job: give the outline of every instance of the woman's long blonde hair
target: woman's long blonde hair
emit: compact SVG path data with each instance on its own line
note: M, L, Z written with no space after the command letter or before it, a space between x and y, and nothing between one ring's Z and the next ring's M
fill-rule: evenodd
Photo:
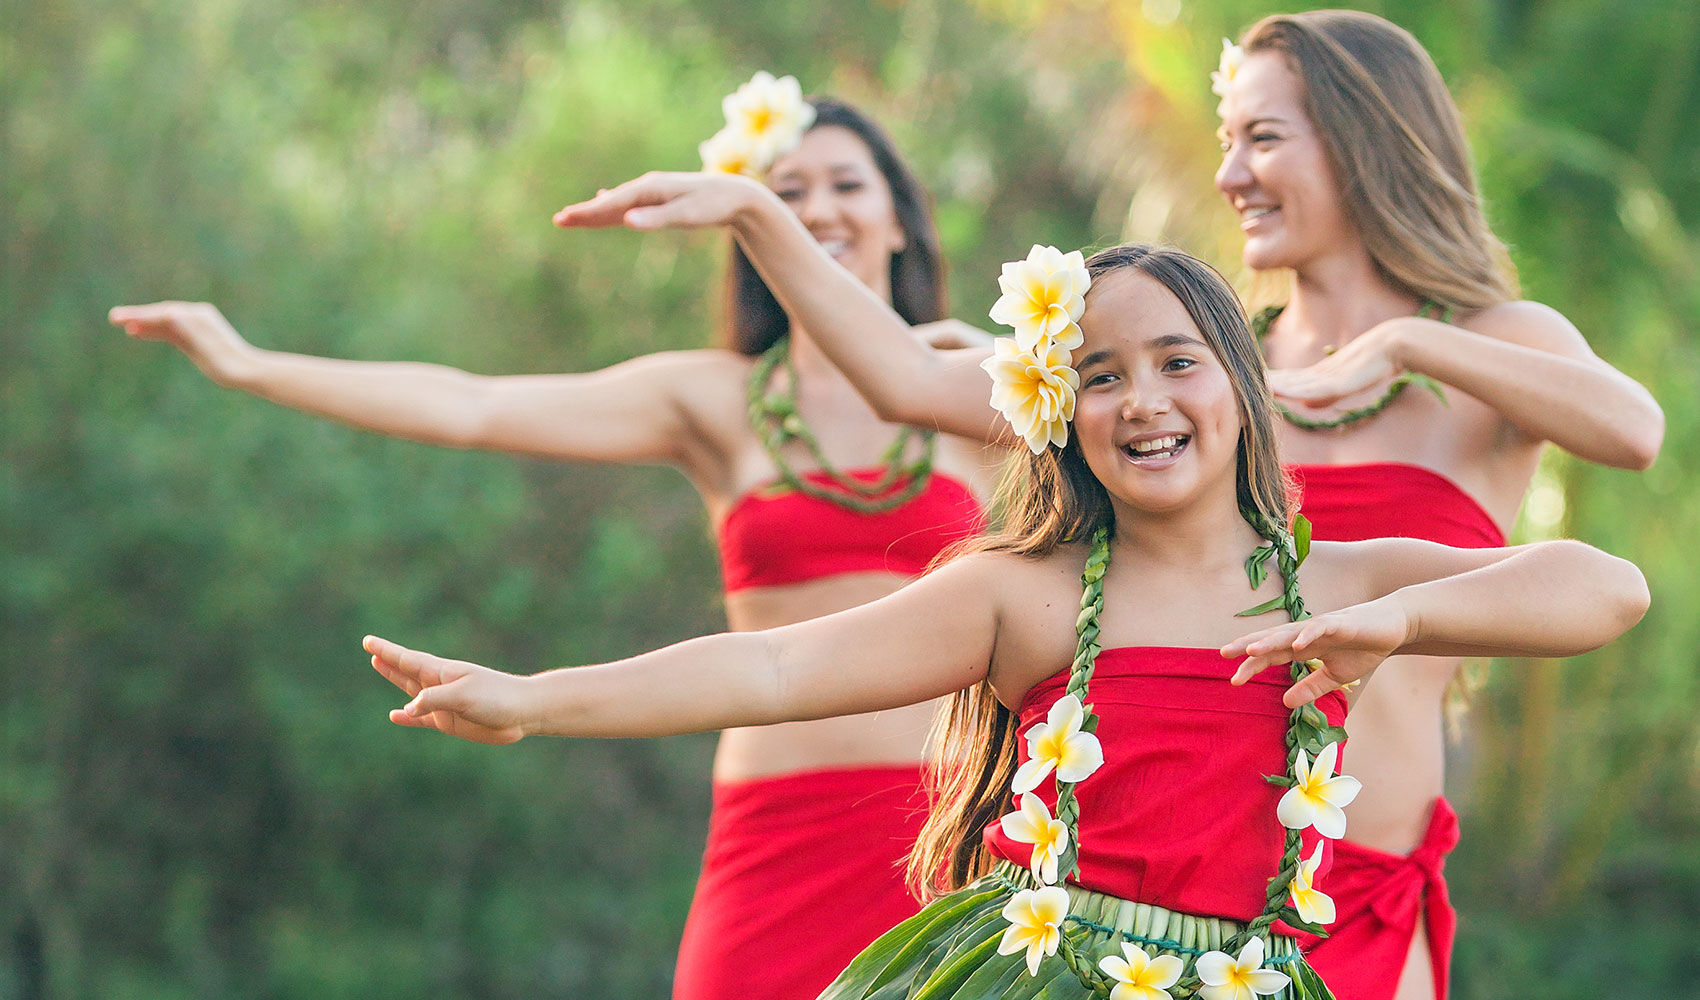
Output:
M1017 766L1017 718L995 696L987 681L953 695L942 708L936 726L940 756L928 779L932 809L907 863L909 884L924 896L952 890L989 871L992 859L981 843L981 831L1007 811L1010 784ZM1243 426L1237 451L1236 491L1241 510L1260 532L1288 524L1293 509L1275 443L1273 402L1265 382L1263 364L1241 304L1224 278L1207 264L1178 250L1127 244L1096 252L1086 263L1094 284L1119 269L1134 269L1158 281L1178 298L1229 375ZM948 559L971 552L998 551L1042 558L1064 544L1088 540L1101 527L1115 528L1109 493L1088 467L1075 434L1061 450L1050 448L1010 467L993 506L1003 513L1000 529L966 541L941 558Z
M1278 51L1302 81L1306 111L1316 125L1342 191L1342 199L1364 245L1387 281L1412 295L1463 311L1476 311L1519 297L1518 280L1505 246L1493 234L1485 218L1460 113L1431 57L1407 31L1375 15L1343 9L1269 16L1248 29L1240 43L1246 54Z

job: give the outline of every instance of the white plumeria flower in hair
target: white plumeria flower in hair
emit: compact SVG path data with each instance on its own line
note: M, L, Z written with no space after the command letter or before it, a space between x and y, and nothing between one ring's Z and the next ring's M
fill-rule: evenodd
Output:
M1312 763L1305 750L1299 750L1294 763L1294 786L1284 793L1278 803L1277 817L1288 829L1301 830L1313 825L1322 836L1332 839L1342 838L1346 829L1346 817L1342 808L1354 800L1361 790L1361 781L1350 776L1335 775L1339 752L1339 742L1329 743Z
M1052 885L1058 881L1058 865L1061 854L1067 849L1069 838L1067 825L1060 820L1053 818L1043 801L1029 791L1021 794L1017 811L1003 816L1000 821L1002 831L1014 841L1033 845L1030 867L1035 877L1044 885Z
M1100 960L1099 967L1114 983L1108 1000L1173 1000L1167 989L1176 983L1184 970L1183 962L1175 956L1165 955L1152 959L1144 949L1132 943L1123 942L1121 946L1123 956L1109 955Z
M1060 927L1069 910L1067 890L1055 886L1036 889L1025 889L1015 894L1002 910L1002 915L1011 922L999 942L998 953L1005 956L1026 949L1026 962L1030 975L1036 976L1041 959L1057 952L1061 936Z
M1242 48L1225 37L1222 41L1223 49L1220 57L1218 70L1211 73L1212 92L1219 97L1226 98L1228 88L1245 59L1245 55Z
M1301 860L1296 873L1290 884L1290 891L1295 909L1302 920L1312 924L1325 925L1332 923L1336 918L1336 907L1334 901L1327 895L1314 887L1315 877L1322 860L1323 844L1319 841L1310 858Z
M1082 345L1083 336L1077 324L1084 309L1084 296L1090 286L1090 278L1079 250L1064 254L1055 247L1034 245L1025 260L1005 263L998 281L1002 294L989 312L990 319L1014 328L1017 346L1041 354L1041 343L1048 342L1070 351Z
M1100 742L1095 735L1081 731L1085 713L1081 702L1073 694L1064 694L1049 710L1046 722L1034 725L1026 734L1030 759L1019 768L1012 782L1012 790L1017 794L1031 791L1055 769L1058 781L1075 782L1083 780L1097 770L1104 760Z
M1079 377L1072 367L1069 351L1053 343L1041 354L1023 350L1007 337L994 340L994 354L980 364L990 375L994 384L990 402L1005 418L1034 454L1040 454L1050 445L1061 447L1067 443L1068 427L1074 416Z
M765 170L754 144L745 136L727 127L699 145L699 153L702 159L704 172L736 174L759 178Z
M1205 1000L1253 1000L1256 996L1273 994L1285 988L1291 979L1285 974L1275 970L1262 968L1265 951L1263 940L1254 936L1242 949L1237 957L1231 957L1222 951L1211 951L1198 958L1196 971L1202 982L1198 995Z
M775 159L792 149L814 121L816 112L803 98L800 86L794 76L775 78L765 71L758 71L753 78L723 100L723 108L728 128L750 140L763 162L763 171Z

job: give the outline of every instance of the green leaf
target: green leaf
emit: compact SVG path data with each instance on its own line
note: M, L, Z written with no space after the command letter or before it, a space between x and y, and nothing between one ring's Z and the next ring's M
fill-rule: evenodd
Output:
M1302 564L1309 555L1312 536L1312 524L1303 514L1296 514L1294 519L1293 532L1297 564Z
M1255 617L1284 607L1284 595L1280 595L1254 607L1237 613L1235 617Z

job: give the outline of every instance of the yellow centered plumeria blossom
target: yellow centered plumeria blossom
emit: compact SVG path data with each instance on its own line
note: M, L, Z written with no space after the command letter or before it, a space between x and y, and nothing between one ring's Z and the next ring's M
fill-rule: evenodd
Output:
M1312 763L1305 750L1298 750L1294 764L1294 786L1284 793L1278 803L1277 816L1283 826L1297 831L1314 826L1322 836L1332 839L1340 839L1346 831L1346 819L1343 808L1354 800L1361 790L1361 782L1352 776L1335 775L1339 751L1339 742L1328 744Z
M1100 960L1099 967L1114 983L1108 1000L1173 1000L1167 989L1176 983L1184 970L1183 962L1178 957L1165 955L1152 959L1144 949L1132 943L1123 942L1121 946L1122 956L1109 955Z
M1078 782L1093 774L1104 762L1101 744L1095 735L1081 731L1085 713L1081 702L1073 694L1065 694L1050 708L1045 722L1036 724L1025 734L1030 759L1019 768L1012 782L1012 791L1016 794L1030 792L1054 770L1059 781Z
M765 71L758 71L752 78L723 100L723 109L728 129L750 141L764 173L776 158L793 148L815 119L815 109L804 100L800 86L794 76L775 78Z
M1323 844L1319 841L1310 858L1301 860L1296 873L1290 884L1290 890L1295 909L1303 921L1324 926L1331 923L1336 919L1336 907L1334 901L1327 895L1314 887L1314 880L1322 859Z
M1030 865L1033 874L1043 885L1052 885L1058 881L1058 863L1069 842L1069 833L1066 823L1052 817L1045 803L1031 792L1023 792L1020 797L1018 811L1002 816L1000 822L1003 832L1013 840L1034 845Z
M1198 995L1205 1000L1254 1000L1255 996L1274 994L1285 988L1291 982L1287 975L1275 970L1261 968L1265 953L1263 939L1254 936L1242 949L1237 957L1231 957L1222 951L1211 951L1198 958L1196 971L1202 982Z
M1212 92L1219 97L1225 98L1230 84L1246 58L1243 49L1225 37L1222 41L1223 48L1219 61L1219 69L1211 73Z
M1061 937L1060 927L1068 912L1068 893L1060 887L1051 886L1037 889L1025 889L1015 894L1002 910L1002 915L1011 922L999 942L998 953L1005 956L1026 949L1026 962L1030 975L1036 976L1041 959L1057 952Z
M737 174L759 178L764 171L759 162L760 158L757 150L751 141L730 129L723 129L699 145L703 172Z
M992 320L1014 328L1016 345L1027 351L1042 354L1041 342L1049 342L1070 351L1082 345L1083 337L1077 323L1084 310L1084 296L1090 286L1090 278L1079 250L1065 254L1053 246L1033 245L1026 260L1004 263L999 279L1001 295L988 314Z
M1067 443L1068 425L1074 417L1079 378L1072 366L1069 350L1051 343L1042 354L1023 350L1008 337L994 340L994 354L980 364L990 375L994 384L990 402L1005 418L1034 454L1040 454L1050 445L1061 447Z

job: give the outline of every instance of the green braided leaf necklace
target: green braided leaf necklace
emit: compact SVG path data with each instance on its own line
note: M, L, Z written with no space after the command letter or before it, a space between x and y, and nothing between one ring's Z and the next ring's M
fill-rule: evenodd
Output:
M1297 412L1279 401L1275 404L1281 417L1291 425L1307 431L1345 428L1379 413L1393 403L1408 386L1414 385L1433 393L1443 404L1447 403L1444 391L1438 382L1429 376L1417 372L1405 371L1395 377L1380 397L1364 406L1349 410L1331 418L1311 418ZM1260 343L1267 336L1269 328L1284 309L1285 305L1272 305L1256 313L1250 320L1250 328ZM1431 309L1440 309L1440 322L1450 322L1452 315L1451 307L1440 307L1431 300L1424 299L1415 315L1425 319Z
M1267 578L1267 561L1273 557L1283 586L1280 596L1238 614L1251 617L1282 607L1293 622L1310 617L1298 589L1297 572L1310 547L1310 524L1300 514L1290 532L1258 511L1246 509L1241 514L1267 540L1246 560L1245 571L1254 590ZM1077 646L1065 692L1078 698L1085 709L1081 732L1096 732L1099 720L1087 698L1096 659L1101 650L1099 621L1104 607L1104 579L1110 560L1109 530L1106 525L1095 532L1082 574L1082 593L1076 625ZM1299 868L1302 849L1301 831L1285 829L1284 849L1278 870L1268 883L1263 911L1220 949L1235 955L1252 937L1266 932L1278 920L1325 938L1326 929L1303 920L1290 903L1290 886ZM1291 711L1285 737L1287 774L1265 776L1265 781L1281 787L1293 787L1292 774L1299 750L1316 756L1329 744L1345 739L1344 728L1330 725L1324 713L1312 703ZM1074 783L1057 780L1057 818L1068 826L1069 844L1059 860L1059 885L1079 873L1079 810ZM1079 981L1097 997L1108 998L1112 984L1065 933L1059 942L1058 955ZM1176 998L1195 996L1203 983L1194 972L1170 988ZM1310 668L1301 661L1290 666L1293 681L1307 677ZM1090 923L1070 914L1066 922L1083 925ZM1315 976L1301 967L1300 976Z
M828 460L815 435L801 418L796 401L797 372L789 348L791 339L785 335L763 354L753 368L748 385L749 423L779 473L775 489L789 489L861 513L879 513L899 507L921 493L931 479L936 432L904 426L881 457L882 475L873 482L840 473ZM794 440L803 443L830 484L815 483L797 472L784 456L783 448ZM917 437L923 442L919 453L912 461L903 461L911 440ZM786 372L786 385L781 389L772 387L775 373L782 366Z

